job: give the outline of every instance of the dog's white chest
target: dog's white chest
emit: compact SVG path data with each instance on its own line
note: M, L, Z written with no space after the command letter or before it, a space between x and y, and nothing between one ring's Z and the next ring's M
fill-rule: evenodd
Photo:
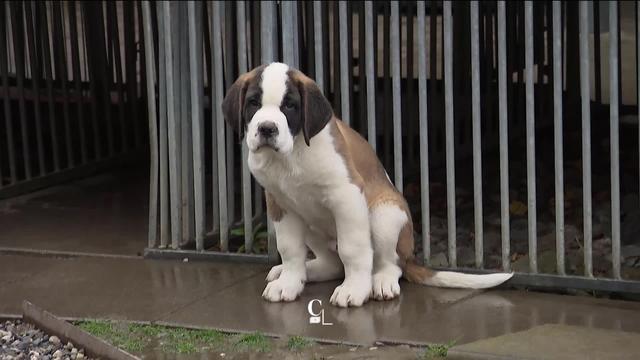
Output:
M327 203L327 198L331 191L339 184L349 182L347 172L342 159L335 151L330 141L322 141L327 134L320 133L315 143L312 144L313 150L305 149L304 153L292 154L287 157L282 157L267 149L254 153L250 153L248 162L250 170L257 180L275 199L278 204L286 210L295 212L311 227L335 238L335 221Z
M331 212L326 205L325 192L324 186L318 182L319 177L318 170L306 165L293 167L289 164L277 161L273 161L268 164L263 164L263 166L251 169L256 179L276 200L278 204L286 210L294 212L304 219L308 226L319 229L334 236L336 231L328 228L336 228ZM253 160L260 162L257 158Z

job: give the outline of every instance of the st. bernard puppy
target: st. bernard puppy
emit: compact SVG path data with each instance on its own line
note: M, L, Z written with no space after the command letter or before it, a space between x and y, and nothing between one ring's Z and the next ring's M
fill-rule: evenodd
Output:
M407 203L391 182L372 148L365 139L334 116L331 106L312 79L283 63L272 63L258 67L239 77L229 90L222 104L226 121L245 138L249 151L248 164L251 172L265 189L268 215L273 222L282 264L273 267L266 278L268 282L262 296L272 302L293 301L300 295L307 281L314 282L345 278L331 296L330 302L339 307L360 306L371 297L377 300L393 299L400 294L399 280L401 276L414 283L444 287L469 288L484 288L496 286L511 278L512 274L502 273L479 275L434 271L416 264L414 257L414 244L412 222ZM308 248L313 252L315 258L308 260Z

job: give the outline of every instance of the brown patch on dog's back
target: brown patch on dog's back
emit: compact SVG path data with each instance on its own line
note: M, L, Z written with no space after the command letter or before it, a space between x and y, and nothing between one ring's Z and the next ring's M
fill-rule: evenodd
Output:
M331 133L334 140L334 145L336 150L344 160L352 183L359 187L364 194L370 212L374 207L384 204L394 204L407 214L407 222L400 231L397 247L397 252L399 256L399 264L402 268L408 263L413 262L414 257L413 252L414 248L413 229L410 211L403 196L390 181L385 170L372 147L361 135L349 127L340 120L334 117L329 124Z

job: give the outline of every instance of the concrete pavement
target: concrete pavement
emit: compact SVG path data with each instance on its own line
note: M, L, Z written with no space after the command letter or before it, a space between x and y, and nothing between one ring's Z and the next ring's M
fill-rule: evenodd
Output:
M66 258L14 255L0 255L0 315L20 314L20 303L26 299L59 316L70 318L102 318L220 329L234 331L260 331L268 334L299 335L316 339L369 345L376 341L395 343L422 344L456 342L452 354L487 352L490 346L486 344L466 349L460 347L474 342L509 335L508 341L536 339L528 331L552 334L556 341L561 343L562 336L572 335L577 342L587 341L590 331L604 331L640 341L640 303L573 296L566 296L511 290L472 291L429 288L402 282L402 296L394 301L382 302L371 301L362 308L340 309L329 305L329 298L337 282L308 284L300 300L285 304L271 304L260 299L268 267L260 265L84 257ZM307 305L313 299L321 300L325 321L334 325L309 324ZM575 331L558 330L554 333L537 330L546 323L577 327ZM545 346L532 347L544 354ZM517 332L526 332L518 338Z

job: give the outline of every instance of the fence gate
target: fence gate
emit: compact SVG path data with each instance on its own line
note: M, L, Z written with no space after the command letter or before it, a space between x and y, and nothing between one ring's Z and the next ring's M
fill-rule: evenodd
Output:
M342 119L368 139L412 210L421 258L432 266L480 272L516 271L513 283L527 286L571 288L640 293L640 228L638 131L638 4L543 1L507 2L373 1L149 2L142 2L151 163L148 257L228 258L243 261L277 262L274 234L265 216L262 191L251 178L246 165L247 148L225 124L220 107L226 90L237 76L262 63L280 60L296 67L315 79Z

